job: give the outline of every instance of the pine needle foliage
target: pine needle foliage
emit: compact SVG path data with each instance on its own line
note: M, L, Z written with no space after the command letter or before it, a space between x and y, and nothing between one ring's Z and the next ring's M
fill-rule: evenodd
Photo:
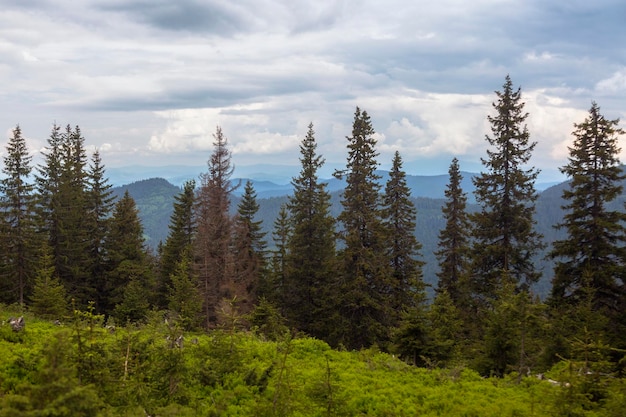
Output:
M308 128L307 133L300 146L300 159L301 167L300 174L292 180L294 191L288 202L290 233L285 256L285 282L283 296L283 310L292 325L303 332L322 339L326 338L333 326L331 316L335 306L336 293L334 288L335 270L335 221L330 213L330 195L326 188L326 184L319 181L318 171L324 164L323 158L316 153L317 144L312 122Z
M536 142L531 142L525 122L529 114L525 112L520 89L514 90L511 78L507 75L502 91L495 91L498 99L493 105L496 115L487 117L491 127L491 135L487 135L486 139L491 148L487 150L487 158L481 159L485 170L473 179L476 199L481 207L479 211L470 215L472 223L472 258L473 262L472 291L478 301L488 303L495 298L502 285L501 278L505 276L512 280L518 289L528 288L539 279L540 273L536 270L533 257L543 246L540 235L535 231L535 202L538 196L533 185L540 171L532 167L528 167Z
M442 208L442 214L446 222L444 227L439 233L438 248L435 254L439 263L437 292L445 292L457 308L467 305L468 292L467 283L468 272L470 261L470 223L466 209L467 205L467 195L463 190L461 184L463 177L460 171L458 159L453 157L449 170L449 181L445 191L446 202Z
M590 287L595 289L594 304L596 308L615 310L623 299L623 283L626 276L626 226L626 213L608 207L622 192L621 181L626 178L619 164L618 137L625 133L619 126L619 119L610 120L601 115L599 106L594 102L591 107L587 118L581 123L575 124L574 141L570 150L569 163L560 169L570 180L568 188L564 190L562 196L566 203L563 208L566 212L563 221L555 227L567 231L567 238L554 243L550 256L557 260L553 282L552 297L555 302L567 302L576 303L586 297L583 279L586 271L592 271Z
M357 107L354 116L352 135L348 137L348 155L346 169L335 174L339 178L346 177L346 186L343 192L341 202L343 209L337 219L340 223L339 234L343 246L338 253L340 282L338 292L341 296L339 307L342 321L337 328L337 340L350 348L360 348L387 344L390 339L390 319L394 318L389 300L389 296L392 284L392 273L387 253L388 238L381 208L380 176L376 171L378 166L375 133L369 115Z

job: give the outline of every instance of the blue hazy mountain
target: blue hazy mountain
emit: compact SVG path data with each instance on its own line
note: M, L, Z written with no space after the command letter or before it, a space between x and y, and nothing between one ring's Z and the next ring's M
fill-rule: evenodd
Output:
M248 166L235 166L233 177L233 183L242 182L239 193L243 192L243 183L248 179L252 181L259 198L265 198L276 197L290 194L292 189L291 182L294 177L299 175L300 166L257 164ZM185 181L193 179L197 181L201 174L209 169L205 166L193 166L175 165L156 167L136 165L123 167L107 168L106 172L111 184L115 186L121 186L151 178L161 178L176 186L181 186ZM412 175L410 169L406 168L408 185L412 191L412 195L417 197L444 198L444 192L449 179L447 172L435 175ZM320 171L320 179L328 184L328 190L332 192L343 189L346 182L334 178L332 174L335 170L344 167L325 165ZM471 179L475 174L470 172L462 172L464 179L462 186L472 200L473 185ZM552 182L537 182L536 187L539 192L562 181L554 181ZM380 182L384 185L387 179L387 171L382 170L378 172L382 177Z
M201 173L209 171L207 167L181 166L149 167L130 167L107 169L107 175L118 197L127 189L136 201L144 228L147 245L154 249L166 239L175 196L180 193L182 184L187 180L194 179L198 182ZM436 282L436 261L434 257L439 231L444 225L441 208L445 201L445 191L450 178L447 173L438 175L415 175L407 173L406 180L418 212L415 235L423 245L424 275L426 282L432 285ZM299 174L300 167L292 166L259 165L236 168L232 180L233 184L240 184L233 194L231 210L235 210L242 192L245 181L251 180L261 209L257 214L269 239L275 219L281 207L292 193L291 179ZM552 226L562 218L560 193L565 184L553 183L537 183L535 188L542 193L537 203L537 226L548 244L561 236ZM333 177L334 167L326 167L320 173L320 179L326 183L328 191L332 193L332 215L337 216L341 209L341 191L345 186L345 181ZM461 185L468 198L469 210L476 209L472 179L475 174L470 172L462 172L463 180ZM545 278L538 286L538 292L544 295L548 291L549 283ZM388 178L388 171L379 170L380 182L383 188ZM538 258L538 263L547 270L551 269L550 265L543 265L542 254Z

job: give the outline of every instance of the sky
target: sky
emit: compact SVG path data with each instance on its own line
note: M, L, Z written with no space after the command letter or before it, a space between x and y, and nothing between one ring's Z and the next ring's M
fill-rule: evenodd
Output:
M299 167L299 147L310 122L314 125L319 154L325 158L327 168L345 166L349 136L356 106L369 113L376 133L378 161L382 169L389 168L395 150L400 151L406 173L418 175L446 174L453 156L458 158L463 171L478 172L487 149L488 115L494 115L493 105L508 73L515 88L521 88L531 140L537 142L530 164L541 170L540 180L551 181L561 178L557 168L566 164L574 123L583 122L593 101L597 102L606 118L626 120L626 5L623 0L439 0L435 1L303 0L28 0L5 2L0 9L0 137L2 155L13 128L18 124L37 158L54 124L80 126L89 152L98 149L107 168L134 166L159 167L169 165L206 166L212 150L215 130L220 125L227 139L236 171L253 164L288 165Z

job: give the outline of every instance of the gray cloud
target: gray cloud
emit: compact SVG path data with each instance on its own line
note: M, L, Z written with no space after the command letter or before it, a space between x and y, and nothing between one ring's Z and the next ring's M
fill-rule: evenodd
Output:
M131 20L152 26L158 30L209 33L228 36L244 31L248 31L253 20L250 13L243 8L238 7L235 2L219 1L181 0L174 1L166 0L130 0L132 1L103 2L98 7L103 10L116 12Z
M484 154L487 113L507 73L522 90L531 114L529 124L533 137L540 142L535 160L544 168L563 164L572 124L584 116L592 100L597 100L608 117L624 117L623 98L626 87L626 48L622 43L626 30L622 22L626 7L618 0L581 1L445 0L426 2L355 0L332 2L265 0L232 2L224 0L140 0L28 1L5 6L0 17L0 79L5 87L0 93L0 127L6 131L19 122L26 134L43 144L52 122L80 124L92 146L106 149L104 156L118 164L134 162L139 154L147 162L199 156L189 151L210 149L215 124L221 123L235 150L237 161L258 161L298 163L297 143L311 120L316 124L321 150L329 161L344 161L343 145L356 104L369 111L379 136L382 161L390 160L395 149L402 151L406 166L425 167L428 161L449 161L454 154L462 160L477 161ZM438 170L445 174L448 164Z

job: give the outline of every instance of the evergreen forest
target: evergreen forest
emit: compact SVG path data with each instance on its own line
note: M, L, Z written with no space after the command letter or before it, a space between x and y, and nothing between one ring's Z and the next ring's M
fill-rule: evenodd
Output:
M263 224L253 183L233 181L234 166L226 134L218 125L206 171L183 185L174 197L167 235L153 248L147 244L137 205L128 190L115 196L99 151L88 156L80 127L53 125L40 164L35 166L20 126L14 128L5 150L0 181L0 416L355 416L621 416L626 408L626 211L621 201L625 176L619 161L620 120L606 118L593 101L584 120L575 121L567 164L559 169L569 181L559 189L562 205L552 220L550 237L542 235L536 219L539 195L534 185L540 172L531 163L535 143L527 127L522 92L507 75L493 102L481 172L472 178L473 192L468 196L458 158L451 159L436 249L436 283L425 282L423 244L416 226L419 216L399 151L394 154L388 174L382 179L375 131L368 111L356 107L351 132L346 132L346 165L333 175L346 184L341 192L333 195L317 174L326 161L318 151L313 122L300 143L300 171L291 181L293 192L281 202L272 225ZM542 281L550 286L538 293Z

